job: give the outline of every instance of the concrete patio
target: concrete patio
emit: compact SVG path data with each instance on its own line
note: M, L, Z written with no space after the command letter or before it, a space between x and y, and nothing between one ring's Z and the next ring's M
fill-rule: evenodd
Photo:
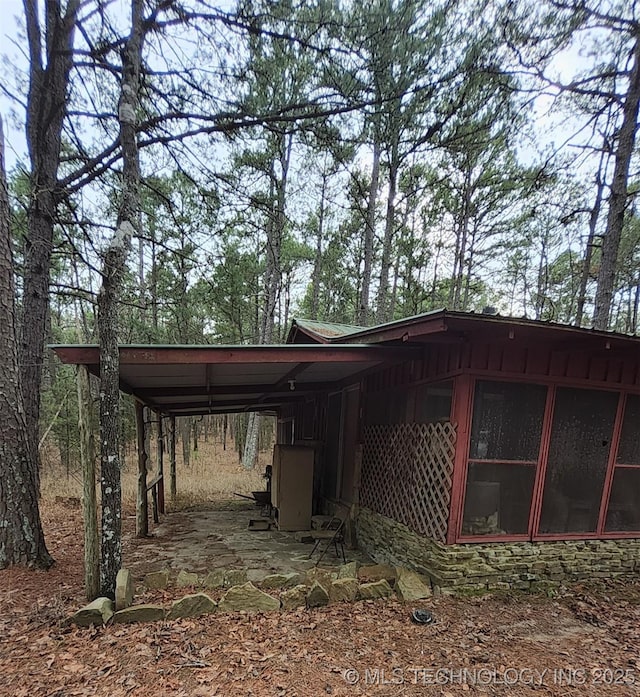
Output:
M171 512L163 516L160 524L152 527L152 537L137 540L132 533L124 535L124 564L138 579L151 572L167 569L174 575L181 570L203 574L220 569L246 569L248 580L258 582L267 575L275 573L305 572L314 567L320 555L319 551L309 560L312 544L297 542L293 532L281 532L273 528L267 531L248 530L249 519L261 518L259 507L242 502L211 502L211 509ZM337 557L332 545L321 560L320 568L333 569L343 564L342 557ZM364 564L371 563L365 553L345 547L346 562L358 561ZM322 542L320 549L327 543Z

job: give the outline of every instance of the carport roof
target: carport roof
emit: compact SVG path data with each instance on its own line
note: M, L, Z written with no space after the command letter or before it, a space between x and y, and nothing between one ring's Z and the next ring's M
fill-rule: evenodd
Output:
M400 362L420 355L420 348L407 346L346 345L333 344L329 345L198 346L120 345L120 369L121 389L153 408L168 414L179 416L232 412L248 410L272 411L315 392L336 389L350 382L357 376L385 362ZM63 363L87 365L92 374L99 375L99 349L97 345L54 345L53 349Z

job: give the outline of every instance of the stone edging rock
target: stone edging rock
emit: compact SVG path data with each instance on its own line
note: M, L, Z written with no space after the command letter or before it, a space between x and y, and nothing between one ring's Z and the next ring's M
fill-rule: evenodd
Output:
M426 579L411 571L384 565L359 566L354 562L341 566L336 573L316 568L306 573L270 574L259 583L264 588L281 591L279 596L271 595L247 580L243 570L214 571L201 581L197 575L182 570L178 575L176 587L203 585L212 588L227 588L218 602L203 592L186 595L172 603L170 608L153 604L133 605L133 583L130 573L124 569L119 573L116 588L116 607L109 598L99 598L79 610L68 619L68 623L83 626L168 620L199 616L220 612L260 612L321 607L331 603L350 602L391 597L395 593L400 600L413 601L429 597L432 589ZM169 571L148 573L143 581L148 589L165 589L169 583Z

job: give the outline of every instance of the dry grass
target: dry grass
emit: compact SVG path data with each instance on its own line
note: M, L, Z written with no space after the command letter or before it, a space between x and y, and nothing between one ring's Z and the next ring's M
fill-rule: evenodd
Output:
M199 444L199 450L191 453L189 466L184 465L180 447L177 453L177 509L207 501L233 498L234 492L248 494L252 491L265 489L265 482L263 475L265 467L271 460L271 452L260 452L257 466L254 470L245 470L240 463L232 441L228 442L226 451L221 443L210 440ZM54 500L58 497L80 497L82 490L82 474L78 466L67 469L61 465L59 455L50 445L42 454L42 471L41 488L43 499ZM127 505L135 502L137 486L137 472L136 455L134 450L127 454L122 473L123 502ZM168 459L165 455L164 462L166 496L169 501L169 468ZM154 446L152 449L150 480L156 470Z

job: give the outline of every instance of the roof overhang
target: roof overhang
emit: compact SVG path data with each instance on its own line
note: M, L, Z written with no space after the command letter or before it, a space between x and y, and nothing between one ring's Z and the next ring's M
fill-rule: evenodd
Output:
M202 346L166 346L126 345L119 348L121 389L154 409L177 416L245 411L272 411L318 392L329 391L357 381L359 377L384 363L393 364L420 357L421 349L408 346L343 345L325 345ZM64 364L87 365L92 374L99 375L99 347L94 345L57 345L52 348Z

